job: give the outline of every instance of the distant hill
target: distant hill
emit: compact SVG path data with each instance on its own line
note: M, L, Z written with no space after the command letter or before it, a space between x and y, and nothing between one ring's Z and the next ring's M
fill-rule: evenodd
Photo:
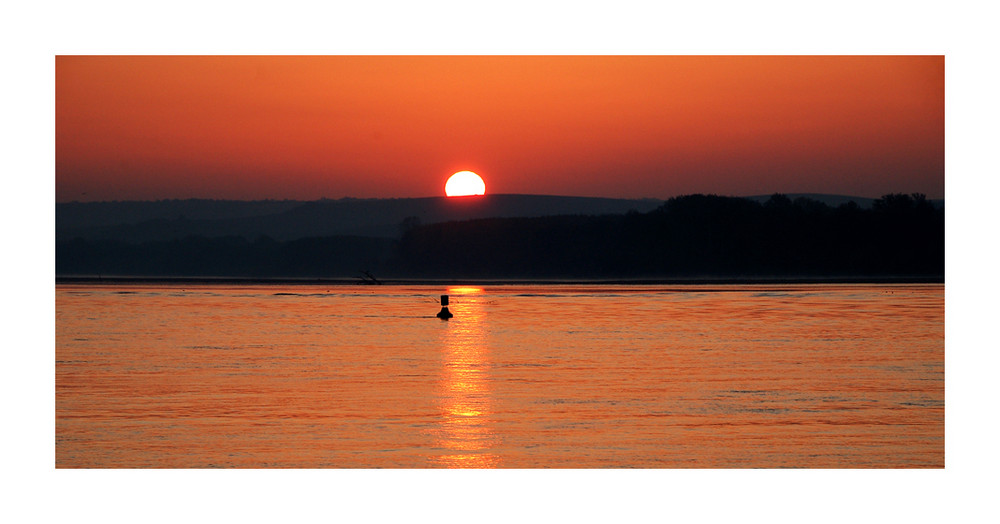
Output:
M887 195L866 208L856 204L831 207L812 198L770 198L763 203L747 198L695 194L672 198L646 212L628 212L636 202L558 197L503 195L479 199L421 199L320 202L307 203L273 215L214 220L156 219L129 226L112 226L96 230L149 236L150 240L64 238L56 240L56 275L65 277L137 276L141 277L354 278L367 272L384 279L720 279L891 279L911 281L944 281L944 210L921 197L902 194ZM335 227L383 224L403 234L398 238L323 233ZM280 241L281 228L303 237Z
M304 201L286 200L268 200L248 201L201 199L139 201L73 202L56 204L57 230L70 228L81 229L139 223L154 220L174 220L182 217L191 220L208 220L242 218L280 213L302 205Z
M270 201L174 200L143 202L60 203L56 205L56 239L110 239L137 242L174 239L195 236L213 237L236 236L251 240L264 236L281 241L301 238L345 235L390 238L399 237L405 227L480 218L538 217L560 215L594 215L623 214L629 211L648 212L662 204L661 200L503 194L461 198L436 197L392 199L350 199L307 201Z
M629 199L536 195L499 194L480 197L447 198L439 197L384 199L325 199L314 201L277 200L245 201L191 199L181 200L69 203L56 203L56 239L112 240L139 242L179 239L191 236L214 238L232 236L252 240L262 237L283 241L314 237L351 236L382 238L399 238L404 231L414 226L486 218L524 218L569 215L597 216L651 211L665 202L658 199ZM791 199L804 198L818 201L833 207L852 201L862 208L870 208L874 199L851 196L803 193L784 195ZM744 197L757 202L766 202L772 195ZM930 201L940 209L944 201Z

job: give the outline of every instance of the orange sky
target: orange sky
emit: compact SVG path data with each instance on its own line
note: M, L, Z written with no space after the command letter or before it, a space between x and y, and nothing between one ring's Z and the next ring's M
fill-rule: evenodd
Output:
M663 198L696 192L729 195L814 192L876 197L889 192L922 192L935 199L944 197L944 57L376 57L277 57L61 56L56 58L56 201L159 199L167 198L292 199L442 196L445 181L452 172L468 169L483 175L489 193L510 193Z

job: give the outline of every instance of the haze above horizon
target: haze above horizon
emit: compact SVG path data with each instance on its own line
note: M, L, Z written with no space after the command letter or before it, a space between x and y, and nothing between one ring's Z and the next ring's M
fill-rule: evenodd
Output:
M934 200L944 197L944 57L910 56L677 57L665 56L330 56L326 57L238 56L60 56L56 58L56 202L203 198L234 200L352 198L414 198L444 195L444 183L455 171L472 170L484 177L489 193L663 199L684 194L757 195L777 193L819 193L874 198L889 193L923 193Z

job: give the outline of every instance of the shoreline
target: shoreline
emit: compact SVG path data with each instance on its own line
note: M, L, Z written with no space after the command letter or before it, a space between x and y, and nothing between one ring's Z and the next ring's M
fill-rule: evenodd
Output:
M716 277L660 278L560 279L490 278L405 278L380 280L381 284L377 284L357 278L265 277L224 277L110 276L56 276L54 284L179 284L202 285L298 285L377 286L381 285L402 286L519 285L695 285L812 284L945 284L944 276L853 276L831 277Z

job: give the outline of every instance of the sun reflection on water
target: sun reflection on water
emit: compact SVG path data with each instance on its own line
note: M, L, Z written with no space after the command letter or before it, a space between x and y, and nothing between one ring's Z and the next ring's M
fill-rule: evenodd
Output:
M443 365L440 387L441 406L443 418L440 446L448 451L436 458L442 466L455 468L488 468L501 466L500 456L490 452L500 442L494 428L491 384L488 370L489 358L488 343L484 327L485 315L481 288L454 287L448 289L448 294L459 298L453 302L454 318L444 326L443 345Z

